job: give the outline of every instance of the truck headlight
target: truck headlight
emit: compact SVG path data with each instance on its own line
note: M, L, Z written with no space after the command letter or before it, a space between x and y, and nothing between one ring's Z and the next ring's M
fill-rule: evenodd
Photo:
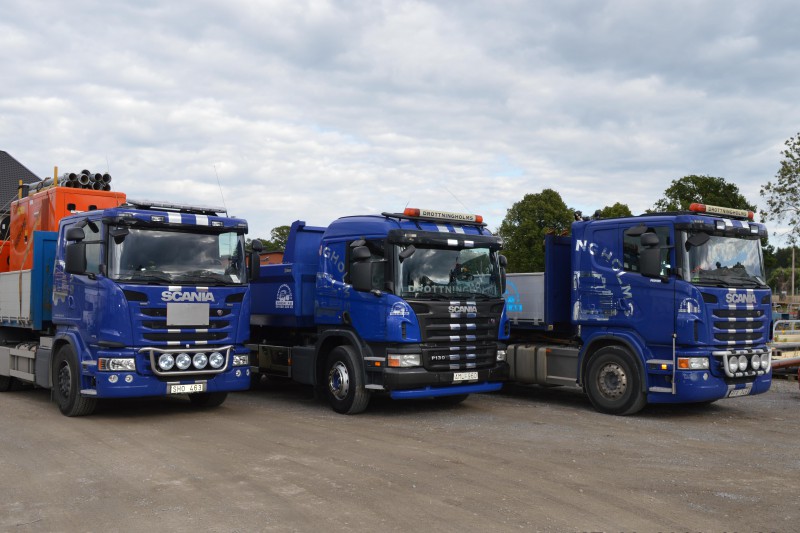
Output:
M401 368L416 367L420 366L420 354L390 354L388 357L388 367Z
M750 361L753 369L755 370L759 370L761 366L761 359L760 355L756 354L752 356Z
M209 363L212 368L217 369L221 368L225 362L225 357L219 352L213 352L209 357Z
M245 354L241 355L234 355L233 358L233 366L245 366L249 365L249 355Z
M728 361L729 368L732 373L738 372L739 368L739 360L737 356L731 356Z
M181 353L176 357L175 362L176 360L176 365L180 370L184 370L188 369L192 362L192 358L186 353Z
M98 369L101 371L136 371L135 358L98 358Z
M761 367L765 372L769 370L771 366L771 356L769 352L768 352L761 355Z
M193 364L195 368L200 369L204 369L208 362L208 357L203 353L196 353L193 358Z
M496 360L497 362L501 362L506 361L507 353L507 351L503 349L503 350L498 349L496 353Z
M678 357L678 368L684 370L708 370L710 367L710 363L708 357Z
M158 363L159 368L164 371L168 371L174 367L175 363L175 358L171 354L167 353L163 353L163 354L159 356Z
M748 360L746 356L740 354L739 359L739 367L740 371L746 371L747 369L748 364Z

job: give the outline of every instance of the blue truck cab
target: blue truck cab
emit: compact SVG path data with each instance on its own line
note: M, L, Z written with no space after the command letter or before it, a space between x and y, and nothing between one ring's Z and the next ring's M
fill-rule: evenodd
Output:
M266 375L287 375L297 382L321 387L336 412L353 414L365 410L371 393L383 392L395 399L441 397L450 402L462 401L470 393L498 390L507 374L504 341L509 331L503 303L504 258L500 255L501 239L490 234L478 216L410 209L403 213L339 218L327 227L311 227L299 220L292 224L282 264L264 265L253 284L252 329L253 349L253 370Z
M35 231L33 277L23 277L25 271L5 273L0 281L15 284L15 276L30 282L29 315L3 324L4 339L25 340L15 345L0 347L0 388L8 388L11 379L53 389L53 397L63 413L70 416L91 414L98 399L188 394L192 403L201 406L220 405L228 392L250 388L248 349L250 298L244 258L244 237L248 224L241 219L218 215L220 210L163 203L130 201L116 207L80 212L61 218L57 231Z
M767 392L771 383L771 363L768 343L771 314L771 292L766 284L760 242L768 234L764 225L753 222L750 212L693 203L689 212L654 214L625 218L574 222L571 237L546 237L546 267L542 280L526 274L509 275L507 298L515 343L508 348L512 380L530 383L564 385L571 382L583 388L598 411L616 414L634 414L647 403L695 403ZM531 341L535 337L559 342Z

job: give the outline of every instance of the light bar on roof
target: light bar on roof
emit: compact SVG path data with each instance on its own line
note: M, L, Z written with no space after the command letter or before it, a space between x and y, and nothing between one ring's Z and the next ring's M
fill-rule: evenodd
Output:
M480 215L461 213L449 212L416 208L406 208L403 213L405 216L418 218L435 219L446 221L476 223L480 224L483 223L483 217Z
M689 208L690 211L694 212L711 214L729 216L728 217L752 220L754 220L754 213L751 211L718 206L696 203L692 203Z

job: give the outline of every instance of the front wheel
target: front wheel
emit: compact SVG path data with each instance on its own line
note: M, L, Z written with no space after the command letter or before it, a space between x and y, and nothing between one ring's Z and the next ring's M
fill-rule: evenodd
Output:
M613 346L600 349L590 360L587 373L586 390L592 404L598 411L609 414L622 415L634 414L642 409L646 403L646 396L642 389L642 379L632 355L625 349Z
M80 389L80 372L76 354L71 346L67 344L59 349L55 356L53 364L53 396L62 414L70 417L90 415L95 409L98 399L81 396Z
M369 403L370 393L365 389L362 376L358 370L355 351L350 346L338 346L332 350L328 357L325 369L326 385L326 392L330 405L336 412L344 414L356 414L364 411Z
M201 408L211 408L220 406L226 400L228 393L226 392L216 392L214 393L195 393L189 395L189 400L194 407Z

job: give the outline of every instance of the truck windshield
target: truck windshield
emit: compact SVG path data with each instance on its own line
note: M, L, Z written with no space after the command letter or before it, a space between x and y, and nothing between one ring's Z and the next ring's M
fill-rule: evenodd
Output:
M496 254L488 248L470 248L461 250L417 247L412 255L399 263L398 275L399 297L422 297L499 298L501 293Z
M685 244L682 248L685 257L684 263L688 268L690 281L695 284L731 287L761 287L765 286L760 240L756 239L746 239L712 235L706 243L698 246L690 246L687 252Z
M217 285L241 284L246 281L244 258L244 237L233 232L215 234L191 233L153 229L129 228L127 234L121 237L109 237L109 278L121 281L148 283L199 284Z

